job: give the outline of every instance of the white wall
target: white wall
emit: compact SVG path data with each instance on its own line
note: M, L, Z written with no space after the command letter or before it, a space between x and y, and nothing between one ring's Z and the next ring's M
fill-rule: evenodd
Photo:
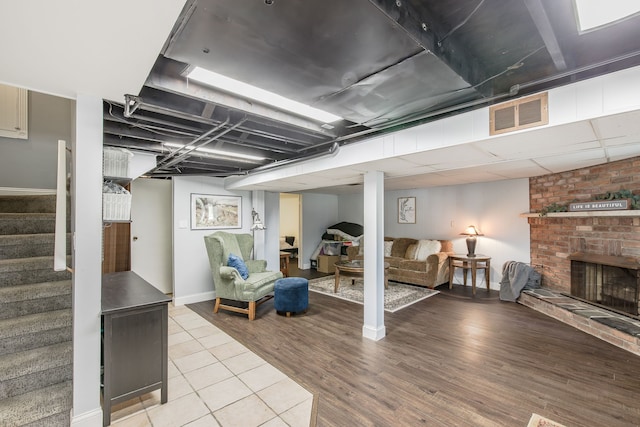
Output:
M29 136L28 140L0 137L0 149L2 153L0 157L0 187L43 189L56 189L57 144L58 140L71 141L72 131L71 127L73 110L75 106L75 101L32 91L28 92L28 128Z
M203 237L217 230L190 230L190 201L191 193L219 195L233 195L242 197L242 228L224 230L233 233L251 233L250 228L252 222L251 211L252 205L251 192L245 191L229 191L224 189L224 180L219 178L201 177L177 177L172 178L173 188L173 266L174 304L179 305L203 301L215 298L214 288ZM278 220L279 216L279 199L277 193L265 193L265 217L261 216L267 227L265 231L265 250L267 262L267 268L275 271L279 270Z
M328 227L339 222L338 195L314 194L302 194L302 233L299 248L299 261L304 269L310 269L310 257L321 241L323 235Z
M339 195L339 221L349 222L361 225L364 225L364 205L363 194L364 186L362 186L360 192L356 194Z
M491 256L491 287L499 290L503 262L511 260L525 262L530 262L530 243L528 222L518 215L529 210L529 192L528 179L518 179L483 183L385 192L385 236L452 240L455 252L466 253L466 237L459 234L470 224L476 225L485 235L478 238L476 253ZM340 221L348 221L362 224L363 194L352 194L339 196ZM397 197L416 197L416 224L398 224L397 219ZM461 270L457 269L456 283L461 283ZM480 286L485 286L483 281L479 280Z

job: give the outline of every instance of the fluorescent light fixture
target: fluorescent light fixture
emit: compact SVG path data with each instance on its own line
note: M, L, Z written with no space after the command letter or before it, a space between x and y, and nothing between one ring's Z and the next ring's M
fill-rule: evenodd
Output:
M266 159L263 157L256 156L226 151L206 148L195 148L194 151L202 153L231 157L243 159L248 160L261 161ZM165 142L164 145L168 147L180 149L193 149L193 145L187 145L169 142Z
M234 94L254 100L284 110L322 122L329 123L343 119L333 114L326 112L287 98L242 82L230 78L196 66L186 77Z
M578 24L580 32L585 32L626 18L640 12L640 1L636 0L574 0L575 7L578 19Z

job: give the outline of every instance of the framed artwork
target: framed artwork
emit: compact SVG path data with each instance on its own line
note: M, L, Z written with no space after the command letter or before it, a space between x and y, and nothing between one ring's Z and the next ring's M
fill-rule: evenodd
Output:
M242 199L240 196L218 195L195 194L191 193L191 230L241 228L242 208Z
M416 197L399 197L398 200L398 223L403 224L415 224L416 220Z

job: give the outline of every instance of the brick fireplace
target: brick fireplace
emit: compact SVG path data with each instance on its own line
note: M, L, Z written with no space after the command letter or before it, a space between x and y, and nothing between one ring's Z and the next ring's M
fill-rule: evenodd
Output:
M597 212L549 214L543 217L535 216L528 218L530 229L531 263L542 273L542 287L570 294L571 290L571 268L569 256L575 252L597 256L623 257L640 260L640 211L629 210L622 214L630 216L609 216L621 214L620 212ZM590 201L599 195L624 189L640 195L640 157L633 158L566 172L530 178L530 212L539 212L545 207L553 203L566 204L576 201Z
M523 292L518 302L640 356L640 319L629 310L609 310L583 302L589 299L588 295L578 295L583 301L565 296L572 294L572 263L576 264L573 275L574 279L593 281L589 286L595 286L595 299L602 298L602 281L611 282L613 277L635 276L637 286L640 257L640 209L627 211L577 212L551 213L541 217L535 214L526 214L530 228L531 264L542 274L542 289ZM529 178L530 212L539 212L544 208L555 203L565 205L572 202L588 202L603 194L625 190L640 194L640 157L559 173ZM638 290L631 291L623 289L624 296L618 295L614 304L620 303L620 299L629 299L632 292L638 294ZM583 291L577 291L574 284L574 295Z

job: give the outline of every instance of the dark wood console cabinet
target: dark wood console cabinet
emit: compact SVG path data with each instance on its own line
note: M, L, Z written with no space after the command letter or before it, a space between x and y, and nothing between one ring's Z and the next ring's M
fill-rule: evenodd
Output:
M168 303L172 300L132 271L103 274L102 283L103 357L103 425L110 425L112 405L125 401L157 389L161 389L161 403L167 403L168 333Z

